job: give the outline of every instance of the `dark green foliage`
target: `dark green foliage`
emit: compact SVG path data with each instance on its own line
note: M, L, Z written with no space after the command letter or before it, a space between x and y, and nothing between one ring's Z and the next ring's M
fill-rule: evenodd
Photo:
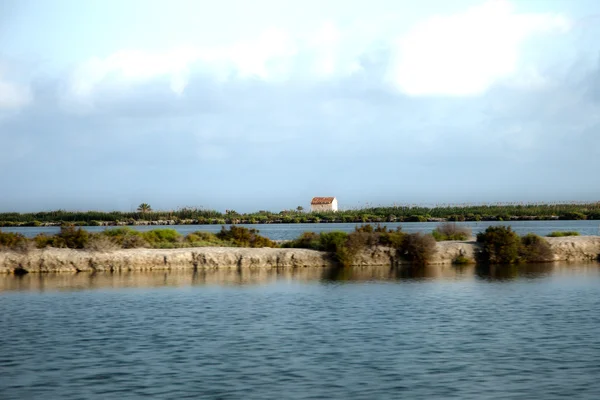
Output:
M393 248L410 260L416 263L427 263L435 251L436 245L435 241L431 235L412 234L408 235L402 232L400 227L394 231L390 231L384 226L379 225L375 227L368 225L364 225L355 228L354 232L347 234L343 232L324 232L320 234L310 232L306 232L298 239L286 243L281 247L298 248L306 248L330 252L341 265L346 266L352 265L356 256L360 251L377 246L384 246Z
M432 235L436 241L440 241L457 240L464 241L468 239L471 235L471 229L464 227L459 226L455 223L442 223L432 231Z
M66 225L60 227L60 233L56 235L54 240L53 247L65 247L75 249L82 249L86 247L88 243L89 239L89 233L85 230L81 228L77 228L72 225Z
M561 215L559 219L570 220L586 220L588 216L584 213L578 211L574 211L572 212L567 212Z
M553 253L547 241L539 236L531 233L521 238L521 246L519 251L520 261L525 262L548 262L554 259Z
M436 249L436 242L432 235L424 235L420 233L412 233L405 236L404 242L401 250L407 259L417 264L427 264L435 253Z
M575 236L579 236L580 234L579 232L575 231L555 231L547 235L547 237L558 237Z
M254 248L265 247L276 247L276 243L267 238L259 235L259 231L255 229L249 229L244 227L240 227L232 224L228 230L224 225L220 231L216 236L221 240L230 242L235 245L241 247L250 247Z
M519 251L521 243L519 236L509 227L505 226L490 226L483 232L477 234L477 242L482 244L482 250L479 256L481 262L488 263L496 263L511 264L519 261Z
M0 249L4 248L11 249L20 249L25 247L28 242L26 238L21 233L4 232L0 231Z
M122 222L133 223L139 220L157 221L162 220L170 220L176 223L223 224L228 223L271 223L283 221L283 214L287 217L286 222L380 222L389 221L420 222L433 218L445 218L449 220L459 221L540 219L560 218L565 219L600 219L600 202L595 203L535 204L452 205L444 205L432 207L410 206L379 207L333 212L306 213L296 210L288 210L284 214L262 211L246 214L240 214L233 211L224 214L216 211L196 208L184 208L174 211L157 211L149 209L143 212L101 212L97 211L79 212L70 212L62 210L34 213L0 213L0 226L18 226L26 224L39 224L61 222L83 224L98 224L100 220L111 223Z

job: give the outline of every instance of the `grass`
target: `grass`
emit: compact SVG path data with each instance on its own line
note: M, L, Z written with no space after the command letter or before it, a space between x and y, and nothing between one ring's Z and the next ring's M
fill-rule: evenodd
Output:
M580 234L579 232L575 231L554 231L547 235L547 237L560 237L575 236L579 236Z
M458 226L455 222L447 222L439 225L432 231L432 235L436 241L446 241L455 240L464 241L471 237L472 233L470 228Z

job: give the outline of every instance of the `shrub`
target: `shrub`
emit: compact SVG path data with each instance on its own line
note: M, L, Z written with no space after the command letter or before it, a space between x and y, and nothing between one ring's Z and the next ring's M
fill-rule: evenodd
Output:
M547 235L547 237L558 237L575 236L579 236L580 234L579 232L575 231L554 231Z
M109 237L101 233L97 233L95 234L90 234L88 242L85 247L86 249L94 251L109 251L116 250L122 247Z
M258 234L258 230L241 227L232 224L228 230L223 226L220 232L216 234L219 239L230 242L236 246L257 248L262 247L276 247L276 243L265 237Z
M202 246L231 246L231 243L223 241L214 234L213 233L197 231L189 234L185 237L184 241L191 246L199 247Z
M346 241L348 237L348 233L337 231L331 232L324 232L320 234L319 239L319 250L332 252L336 252L340 248L345 246Z
M126 249L137 248L142 248L153 247L140 235L130 235L123 237L121 243L120 243L122 248Z
M13 249L23 249L27 247L28 242L27 238L23 235L19 233L8 232L4 232L0 231L0 249L4 248Z
M316 250L319 250L320 246L320 235L316 233L312 232L304 232L299 238L285 243L283 243L282 247L287 248L304 248Z
M108 229L102 232L102 236L103 235L111 239L115 243L122 248L126 249L133 248L137 248L150 247L150 245L142 236L141 232L136 231L130 228L124 227L120 228Z
M547 241L539 236L531 233L521 238L521 246L519 251L520 261L529 262L545 262L552 261L554 257L553 253Z
M52 245L55 247L64 247L76 249L81 249L85 248L88 243L89 239L89 233L81 228L76 228L72 225L65 225L60 227L60 233L56 235Z
M471 229L464 227L459 226L455 223L442 223L435 228L432 232L432 236L434 237L436 241L461 240L463 241L468 239L471 235Z
M504 263L509 264L517 262L519 258L519 253L521 242L519 237L510 227L504 226L489 226L484 233L483 231L477 235L477 242L482 244L482 250L479 255L480 261L487 263Z
M402 250L406 258L411 261L418 264L427 264L435 253L436 249L436 242L432 235L424 235L420 233L406 234L403 245Z
M182 237L180 233L173 229L156 229L141 233L141 237L144 239L153 247L172 247L172 245L178 242L182 241Z
M396 231L389 231L383 232L379 234L379 244L383 246L391 247L396 249L400 249L403 245L405 240L406 234L401 231L402 227L397 227Z
M53 236L49 236L45 234L37 234L33 239L33 240L35 247L40 248L51 247L55 247L54 244L55 237Z

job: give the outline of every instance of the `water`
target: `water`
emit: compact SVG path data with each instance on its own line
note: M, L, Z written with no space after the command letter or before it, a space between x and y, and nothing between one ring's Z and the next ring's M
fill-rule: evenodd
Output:
M565 221L554 220L550 221L515 221L497 222L493 221L475 222L457 222L457 225L471 228L474 234L485 230L488 226L503 225L509 225L519 234L535 233L542 236L554 231L576 231L583 235L600 235L600 221L591 220L579 221ZM271 224L249 225L238 225L259 230L261 234L273 240L289 240L297 238L305 231L318 232L339 231L352 232L356 226L362 224L350 223L314 223L312 224ZM173 226L131 226L130 228L142 231L165 228L175 229L184 235L196 231L217 232L221 230L221 225L175 225ZM411 222L409 223L381 223L389 228L394 229L400 225L405 232L414 233L412 232L430 233L440 223L434 222L427 222L423 223ZM60 232L60 227L5 227L0 229L6 232L19 232L28 237L32 237L40 233L53 234ZM99 232L106 229L110 229L115 227L84 227L84 229L94 232Z
M0 276L0 398L7 399L201 398L206 399L399 399L598 399L600 391L600 264L558 265L522 267L443 267L416 269L363 268L348 270L307 269L235 273L231 271L149 273Z

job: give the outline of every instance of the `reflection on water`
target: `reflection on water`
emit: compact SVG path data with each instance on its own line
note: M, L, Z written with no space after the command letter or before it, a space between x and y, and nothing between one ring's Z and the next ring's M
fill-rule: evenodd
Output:
M336 399L493 400L516 399L600 399L600 263L481 267L462 266L392 268L384 267L323 269L309 268L275 270L133 272L129 273L29 274L22 276L0 276L0 396L2 400L41 399L220 399L277 400Z
M597 277L600 272L600 263L547 263L545 264L512 265L424 266L408 266L396 267L382 266L345 268L341 267L319 268L252 269L240 271L227 269L187 271L175 270L170 271L132 272L64 273L52 274L0 275L0 292L29 290L34 291L59 290L77 290L107 288L175 287L207 285L249 285L264 284L283 281L321 281L325 282L342 281L356 282L367 281L413 281L436 280L465 280L504 281L522 279L532 279L549 278L564 275L583 274Z

